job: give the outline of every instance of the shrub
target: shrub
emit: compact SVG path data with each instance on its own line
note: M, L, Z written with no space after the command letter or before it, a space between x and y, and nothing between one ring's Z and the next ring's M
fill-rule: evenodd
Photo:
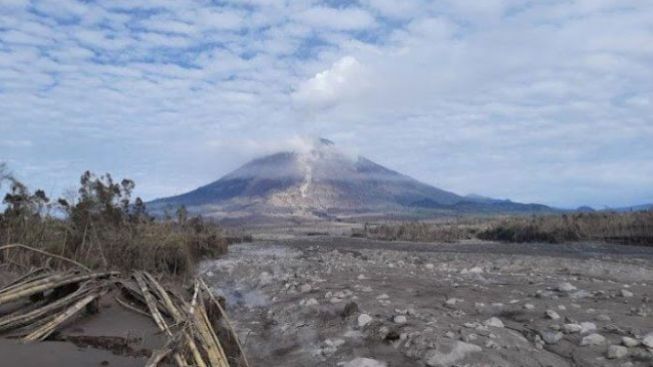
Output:
M603 241L631 244L653 245L653 211L640 211L638 212L619 213L613 212L587 213L577 213L556 215L525 217L511 217L493 224L489 228L478 233L478 237L482 239L512 242L544 242L557 243L586 240Z
M98 177L87 171L81 177L77 196L73 199L60 199L53 204L40 189L32 193L22 184L10 177L10 192L4 197L5 211L0 216L0 244L19 243L73 259L91 268L100 269L128 270L139 269L176 276L192 275L196 262L205 257L215 257L226 253L228 244L239 238L227 238L221 228L200 218L188 218L181 209L177 220L157 221L148 216L143 201L138 198L131 200L131 195L135 185L133 181L124 178L117 184L109 174ZM28 255L0 254L0 258L20 266L39 266L48 265L42 255L32 253ZM61 215L50 215L56 211Z

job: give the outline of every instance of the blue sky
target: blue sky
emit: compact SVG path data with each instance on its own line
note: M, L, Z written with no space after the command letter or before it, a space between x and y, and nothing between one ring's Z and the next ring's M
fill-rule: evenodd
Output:
M562 1L466 0L422 1L418 0L304 1L261 0L239 1L144 1L0 0L0 156L22 180L56 195L74 187L82 171L108 172L137 181L137 193L146 199L180 193L213 180L255 156L298 146L311 137L326 136L345 148L428 183L463 194L470 193L568 207L587 204L598 207L653 202L653 3L649 0L566 0Z

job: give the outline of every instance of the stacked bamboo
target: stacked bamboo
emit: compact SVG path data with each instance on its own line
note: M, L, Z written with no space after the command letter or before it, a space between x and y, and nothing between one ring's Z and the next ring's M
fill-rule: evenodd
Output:
M25 306L0 318L0 332L5 332L18 330L24 341L37 341L45 339L66 321L85 309L90 309L92 303L108 292L113 283L112 279L119 274L115 272L93 272L81 273L77 271L54 273L47 272L43 269L38 269L29 273L0 289L0 306L32 300L32 302Z
M146 365L147 367L155 366L166 357L170 355L178 366L207 366L214 367L249 366L244 353L220 303L215 299L207 285L200 279L194 280L192 297L187 301L164 288L152 275L146 272L134 272L130 280L121 282L123 293L147 308L147 312L154 321L160 330L168 336L168 343L162 348L154 353ZM215 331L216 324L212 323L207 310L207 302L210 302L210 306L219 311L219 317L223 320L232 340L236 341L237 349L235 355L228 358L222 344ZM135 308L125 301L118 299L119 303L130 308Z
M167 359L178 366L219 367L249 366L234 331L220 303L215 299L207 285L200 279L196 279L187 299L167 289L153 276L147 272L137 271L127 278L123 278L116 272L69 271L53 272L43 269L35 269L0 289L0 307L16 309L0 317L0 333L11 332L26 341L42 341L83 310L94 311L93 303L112 290L121 289L123 298L116 297L117 302L133 311L149 316L169 339L162 348L153 352L146 366L153 367ZM228 356L215 330L222 331L221 335L227 335L228 339L236 344L236 348L230 348Z

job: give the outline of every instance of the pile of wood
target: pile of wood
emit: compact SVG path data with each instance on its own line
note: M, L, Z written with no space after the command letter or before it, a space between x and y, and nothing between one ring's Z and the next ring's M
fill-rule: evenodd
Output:
M22 306L0 318L0 332L5 332L18 330L24 341L39 341L45 339L67 320L81 311L87 309L92 312L97 309L93 303L108 292L113 282L113 278L119 274L115 272L88 272L72 271L51 273L43 269L36 269L8 284L0 290L0 306L15 304ZM27 299L29 303L20 303Z
M120 285L127 296L139 303L147 307L147 312L155 322L160 330L168 335L168 342L165 347L155 352L148 362L146 366L155 366L166 357L171 356L178 366L210 366L215 367L248 366L243 350L221 304L215 298L207 285L200 278L194 281L191 299L186 300L172 292L167 291L153 276L146 272L134 272L129 281L121 281ZM228 332L228 336L236 345L236 352L229 359L216 332L220 319ZM126 302L118 299L120 303L129 308L133 307Z
M156 366L165 361L179 366L220 367L248 366L244 353L223 308L202 279L196 279L189 292L174 292L166 288L153 276L146 272L137 271L126 277L116 272L95 272L85 269L73 271L51 271L44 269L36 269L5 285L0 290L0 333L30 342L45 340L65 324L84 314L99 312L98 303L101 297L114 294L117 302L133 311L150 317L167 337L167 343L158 350L154 351L145 366ZM227 340L222 342L218 335Z

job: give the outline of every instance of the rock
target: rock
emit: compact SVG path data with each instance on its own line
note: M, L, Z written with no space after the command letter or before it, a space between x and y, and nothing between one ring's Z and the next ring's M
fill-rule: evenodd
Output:
M475 266L477 267L470 268L468 271L468 273L477 274L483 273L483 269L481 267Z
M430 270L434 269L434 264L430 263L426 263L428 264L425 264L425 268Z
M341 366L346 367L386 367L387 365L386 363L378 360L367 358L357 358L355 359L350 361Z
M384 300L389 299L389 297L386 293L382 294L376 297L379 300Z
M557 320L561 318L560 317L558 313L556 311L552 310L548 309L550 310L546 310L545 313L546 317L553 320Z
M360 314L358 317L357 321L359 328L363 328L367 325L372 321L372 317L367 314Z
M326 339L324 342L324 346L318 351L318 355L328 356L333 354L337 352L338 347L342 346L345 342L343 339Z
M545 290L537 290L535 296L537 298L558 298L558 294L553 291Z
M304 302L304 306L315 306L319 304L319 302L314 298L309 298Z
M544 331L540 332L540 335L543 341L547 344L556 344L563 338L563 334L560 332L552 331L546 330L548 331Z
M621 289L620 293L622 297L627 298L633 297L634 295L634 293L630 291L625 289Z
M485 347L491 349L500 349L501 347L499 344L492 340L487 340L485 344Z
M569 295L570 298L575 299L579 299L591 297L592 295L589 291L583 290L579 290L575 292L574 292Z
M533 304L527 303L522 307L527 310L531 310L535 309L535 306Z
M458 298L450 298L446 300L445 303L448 306L454 306L458 303L463 302L463 300Z
M352 301L349 301L344 307L341 311L340 314L341 317L346 318L359 312L359 308L357 303Z
M608 348L607 354L607 358L612 359L619 359L624 357L628 355L628 350L626 347L618 345L610 345Z
M605 343L605 337L599 334L594 333L589 335L582 338L580 345L583 346L587 346L600 345L604 343Z
M622 337L621 341L624 346L632 348L633 347L635 347L639 345L639 341L637 339L625 336L623 337Z
M562 331L568 334L576 333L580 333L583 329L584 328L580 325L575 323L570 323L568 324L564 324L562 327Z
M559 292L567 292L565 293L576 291L577 289L578 288L568 282L563 282L559 284L558 284L556 288Z
M491 318L484 321L483 324L486 326L490 326L494 327L503 328L504 326L503 322L498 318L496 317L491 317Z
M646 335L642 341L642 344L648 348L653 348L653 333L650 333Z
M402 315L397 315L393 317L393 322L397 324L404 324L408 321L407 320L406 316Z
M591 322L581 322L580 324L581 328L582 326L581 333L587 333L593 331L595 331L597 328L596 324L595 324Z
M603 314L599 314L601 315L598 315L594 318L598 321L608 322L612 321L612 319L609 315Z
M303 284L300 288L300 290L302 293L306 293L311 291L312 290L312 286L309 284Z
M273 280L273 278L271 274L265 271L259 274L259 286L263 286L271 284Z
M470 354L482 351L482 348L476 345L459 341L444 339L437 345L437 348L427 351L424 357L424 361L428 366L435 367L447 367L452 365L468 356Z

